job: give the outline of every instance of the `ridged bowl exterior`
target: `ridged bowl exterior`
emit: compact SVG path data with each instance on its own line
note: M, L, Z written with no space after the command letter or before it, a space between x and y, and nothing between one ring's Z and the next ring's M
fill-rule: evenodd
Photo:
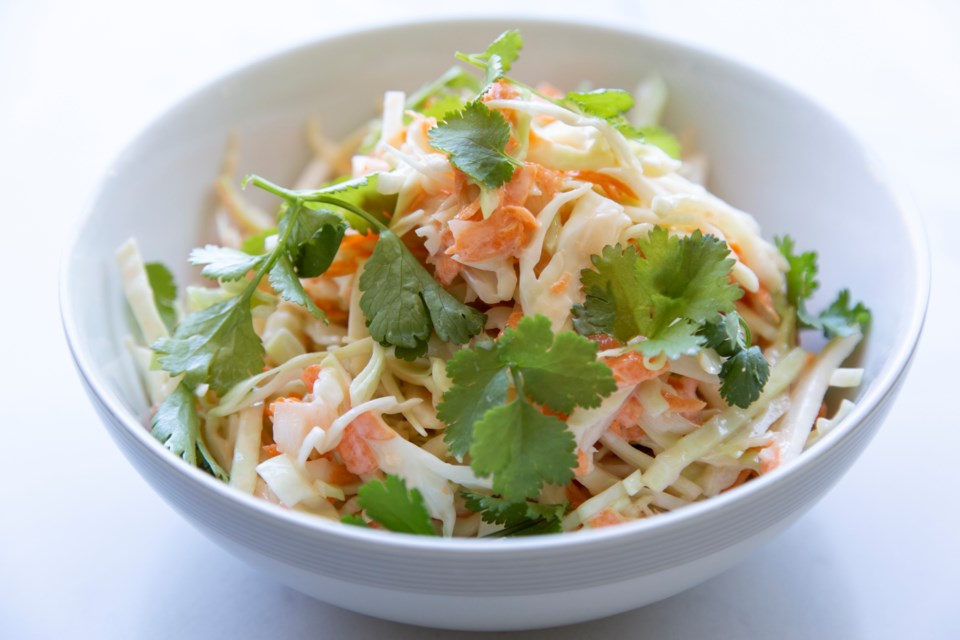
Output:
M242 70L187 99L134 140L103 184L63 268L61 291L64 325L82 379L108 431L132 464L175 509L217 543L285 584L341 607L406 623L461 629L517 629L571 623L609 615L662 599L699 583L731 566L803 514L833 485L860 454L887 414L907 371L922 324L929 284L926 247L916 221L878 174L853 137L827 113L785 87L715 56L634 33L603 27L539 21L462 21L406 25L317 42ZM883 232L899 251L899 262L888 267L884 289L856 270L824 277L864 293L876 319L867 347L860 355L867 377L855 414L793 464L702 503L636 523L589 532L515 540L439 540L362 530L287 511L238 493L170 455L147 432L141 419L146 409L125 366L120 341L127 329L117 281L111 274L112 248L129 235L138 236L148 258L174 262L196 243L206 186L215 174L227 132L247 133L267 176L290 175L304 154L292 141L296 126L317 102L334 110L329 131L341 132L363 121L354 110L333 109L342 98L300 88L305 72L327 59L370 61L369 46L397 47L397 59L377 63L386 66L347 91L372 96L384 88L411 88L449 65L432 59L458 48L480 48L501 30L520 24L530 58L546 47L550 56L531 65L553 81L591 77L622 87L641 78L621 59L642 57L644 67L661 70L676 93L672 125L698 127L701 146L720 161L716 181L723 195L749 210L756 206L764 228L809 238L827 267L845 264L840 254L854 252L853 266L870 257L842 236L848 225L829 210L801 220L782 194L751 187L731 164L740 158L747 171L790 189L791 169L765 166L766 153L788 153L809 136L830 137L830 159L847 179L831 192L842 201L860 202L890 228ZM780 162L815 167L817 149L805 149ZM388 82L403 64L427 66L430 71L406 70L398 85ZM730 151L729 138L759 129L761 133ZM583 74L608 59L623 67ZM794 131L783 140L775 137L786 122ZM290 155L275 137L298 150ZM825 239L825 227L840 235Z

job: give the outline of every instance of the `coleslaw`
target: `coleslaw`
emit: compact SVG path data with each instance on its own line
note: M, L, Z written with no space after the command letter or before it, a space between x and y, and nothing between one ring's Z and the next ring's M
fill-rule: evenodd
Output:
M326 139L315 121L308 127L313 157L290 189L255 175L242 181L280 198L276 216L255 206L233 178L237 151L232 146L216 188L216 242L197 249L189 257L216 286L189 286L181 296L165 266L144 262L134 239L117 250L123 288L141 336L126 341L152 406L151 431L170 451L240 490L288 508L357 525L415 534L472 537L538 534L602 527L648 517L717 495L792 461L842 420L854 404L844 399L831 415L824 399L830 387L858 387L864 372L844 366L869 325L869 312L844 291L818 315L805 307L817 285L815 253L796 253L792 239L764 240L757 221L702 187L706 159L686 152L659 124L668 91L661 77L645 78L634 92L606 89L564 92L549 84L529 86L509 76L523 43L518 31L507 31L480 54L457 54L461 61L481 71L481 79L459 65L411 95L387 90L381 115L338 144ZM819 353L808 352L797 340L800 329L822 331L828 340Z

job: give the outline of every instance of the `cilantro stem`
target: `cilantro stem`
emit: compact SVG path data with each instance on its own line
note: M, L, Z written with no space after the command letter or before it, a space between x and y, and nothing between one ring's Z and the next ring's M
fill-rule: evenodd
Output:
M292 205L295 201L304 202L315 202L332 205L349 211L360 217L373 227L380 231L388 230L388 227L363 209L343 200L326 194L324 190L311 191L299 190L289 190L257 175L250 175L243 180L243 187L250 183L264 190L280 197Z
M527 520L506 528L487 534L481 537L488 538L494 538L510 536L543 524L547 522L546 518L541 517L534 520Z
M309 193L298 196L301 200L305 201L316 202L333 205L347 210L359 216L380 232L388 230L388 227L363 209L352 204L331 196L320 194L311 195Z
M263 276L267 274L273 267L286 247L286 243L295 225L295 220L299 216L302 209L302 203L298 200L294 200L290 205L288 212L290 219L269 258L260 265L252 279L244 290L242 295L247 298L251 297L256 291Z

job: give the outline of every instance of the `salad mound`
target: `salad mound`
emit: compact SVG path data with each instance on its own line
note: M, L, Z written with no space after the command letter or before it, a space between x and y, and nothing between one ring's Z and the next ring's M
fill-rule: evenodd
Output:
M292 188L250 175L239 186L267 191L278 199L276 216L255 207L233 180L233 153L215 187L221 205L215 216L218 242L195 249L188 258L214 286L189 286L181 297L169 269L158 263L145 264L133 239L117 251L124 291L143 339L127 341L153 409L149 429L170 452L241 490L282 506L355 525L421 535L488 537L552 533L613 525L684 507L787 464L842 419L854 404L844 399L830 417L823 398L829 387L857 387L863 371L842 367L869 324L869 311L843 290L826 310L815 314L806 306L817 285L816 253L798 253L790 237L767 242L754 219L709 193L700 183L706 162L682 151L675 137L656 125L667 96L663 80L648 77L633 94L616 88L563 92L548 84L530 87L509 75L523 45L519 31L507 31L479 54L456 54L477 75L458 65L412 95L387 91L381 116L338 145L310 126L314 156ZM797 341L800 330L822 331L828 340L818 354L807 351Z

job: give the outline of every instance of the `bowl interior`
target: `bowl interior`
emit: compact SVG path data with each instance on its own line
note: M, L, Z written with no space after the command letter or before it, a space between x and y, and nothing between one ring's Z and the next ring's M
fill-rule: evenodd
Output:
M714 56L649 37L605 28L517 20L408 25L341 37L298 48L242 70L194 94L146 130L115 163L87 210L87 217L65 264L62 295L68 335L83 370L105 402L125 412L126 422L135 427L147 408L122 342L131 329L113 259L114 249L130 236L136 237L146 260L160 260L173 268L181 285L199 279L185 260L190 249L202 241L213 207L212 187L231 136L238 142L240 172L261 174L279 183L291 183L309 155L304 133L307 118L318 116L327 135L336 140L378 113L384 89L414 90L454 64L454 50L481 50L504 28L521 27L525 41L524 52L511 74L531 84L546 80L568 90L587 80L594 86L632 88L650 73L660 73L671 90L665 123L709 158L710 189L759 220L766 236L792 234L800 248L819 251L822 285L812 308L826 304L840 287L848 287L874 311L873 327L860 359L867 372L859 394L868 406L885 392L904 366L918 334L926 298L926 259L919 229L851 135L824 111L782 85ZM270 199L254 193L259 202L272 208Z

